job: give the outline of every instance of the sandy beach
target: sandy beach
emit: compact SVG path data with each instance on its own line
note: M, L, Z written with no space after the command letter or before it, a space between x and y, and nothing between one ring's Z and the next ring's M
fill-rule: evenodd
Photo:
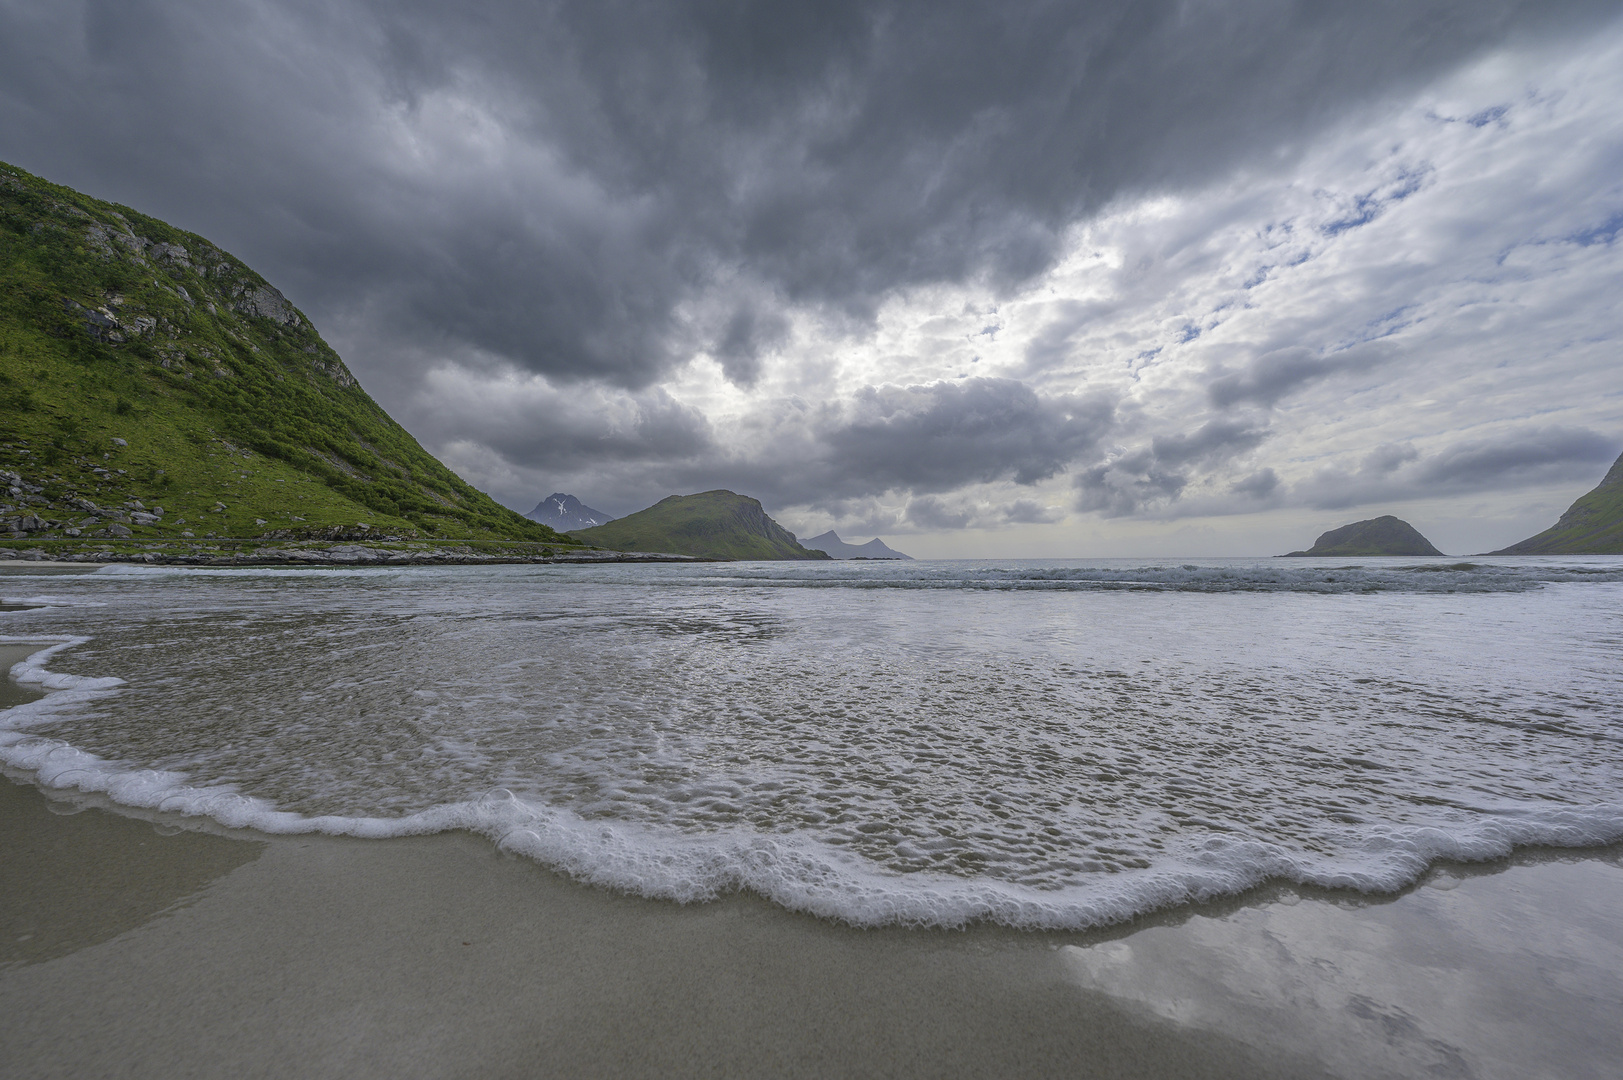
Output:
M109 810L88 797L45 794L13 778L0 785L0 1037L12 1077L369 1076L1496 1076L1605 1077L1622 1047L1613 1022L1623 995L1623 852L1531 853L1497 866L1436 870L1422 887L1388 900L1277 889L1096 934L854 929L781 910L747 895L686 907L585 888L462 833L374 842L321 836L276 838Z

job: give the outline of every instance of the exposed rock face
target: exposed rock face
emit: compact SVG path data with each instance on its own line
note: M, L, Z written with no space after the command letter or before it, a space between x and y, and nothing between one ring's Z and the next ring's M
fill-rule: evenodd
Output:
M279 291L267 284L255 285L242 282L235 291L236 297L232 305L233 309L244 315L269 318L283 325L297 327L303 321L293 307Z
M1555 554L1623 554L1623 456L1619 456L1598 486L1575 501L1552 528L1492 554L1502 555Z
M611 516L585 505L574 494L554 493L543 500L525 516L561 532L567 532L604 525L616 519Z
M859 546L843 542L833 529L825 533L807 540L800 541L801 545L809 549L823 551L836 560L871 559L912 561L912 557L891 549L879 537Z
M1443 554L1408 523L1393 516L1389 515L1354 523L1322 534L1310 550L1289 552L1287 557L1397 556L1439 556Z

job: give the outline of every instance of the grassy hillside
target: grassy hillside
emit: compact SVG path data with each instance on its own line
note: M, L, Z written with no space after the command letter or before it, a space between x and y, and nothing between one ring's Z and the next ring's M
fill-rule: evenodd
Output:
M654 506L595 528L574 531L571 535L590 544L621 551L675 553L714 559L738 560L829 559L827 553L808 550L797 543L794 536L766 515L759 501L723 489L687 496L670 496Z
M379 535L570 542L473 489L423 449L367 395L305 317L257 274L206 240L124 207L93 199L0 163L0 471L0 528L40 536L229 536L234 537Z
M1443 554L1406 521L1387 515L1350 524L1322 534L1310 550L1290 552L1288 557L1401 556L1438 556Z
M1620 456L1596 488L1579 498L1550 529L1493 554L1623 554L1623 456Z

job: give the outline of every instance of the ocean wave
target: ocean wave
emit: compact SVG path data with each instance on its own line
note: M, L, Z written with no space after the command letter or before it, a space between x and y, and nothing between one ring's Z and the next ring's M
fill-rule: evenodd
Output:
M984 591L1369 594L1376 593L1519 593L1562 584L1584 585L1623 582L1623 561L1600 563L1359 560L1292 560L1110 564L1126 560L1066 564L1049 561L981 563L936 562L882 563L741 563L661 568L659 583L663 586L753 589L957 590ZM621 570L593 567L577 569L565 579L608 584L638 581Z
M1036 887L989 876L893 871L810 835L732 827L698 831L583 815L499 788L480 796L394 816L296 814L230 785L201 782L184 771L149 768L96 756L66 741L33 731L125 686L124 679L55 673L45 666L52 656L87 639L66 636L46 643L39 638L1 640L44 644L10 672L18 682L48 691L44 697L0 713L0 762L29 772L41 787L103 793L122 806L193 817L276 835L316 833L374 839L462 830L485 836L499 849L571 876L582 883L679 903L703 902L737 891L749 891L789 909L868 928L886 925L952 927L985 921L1023 930L1078 930L1118 923L1162 909L1239 894L1272 880L1384 894L1412 885L1436 860L1477 861L1501 857L1524 845L1596 846L1623 840L1623 805L1564 806L1503 804L1483 807L1446 827L1372 824L1346 830L1335 851L1309 851L1221 832L1193 835L1156 857L1148 867L1091 875L1058 887Z

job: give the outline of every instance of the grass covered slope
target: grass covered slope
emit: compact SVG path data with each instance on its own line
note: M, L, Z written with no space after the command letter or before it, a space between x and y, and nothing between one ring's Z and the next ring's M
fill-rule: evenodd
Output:
M726 560L828 560L828 554L807 549L765 513L760 501L721 489L692 495L668 497L652 507L599 526L570 533L575 539L614 550L637 552L663 552Z
M1389 515L1354 523L1323 533L1310 550L1290 552L1287 557L1328 557L1397 555L1402 556L1439 556L1443 554L1408 523L1393 516Z
M70 535L155 537L396 535L570 543L552 530L500 505L453 474L372 401L306 318L260 276L204 239L127 208L102 202L0 163L0 468L0 530L40 537Z
M1623 456L1620 456L1596 488L1579 498L1550 529L1492 554L1502 555L1553 554L1623 554Z

